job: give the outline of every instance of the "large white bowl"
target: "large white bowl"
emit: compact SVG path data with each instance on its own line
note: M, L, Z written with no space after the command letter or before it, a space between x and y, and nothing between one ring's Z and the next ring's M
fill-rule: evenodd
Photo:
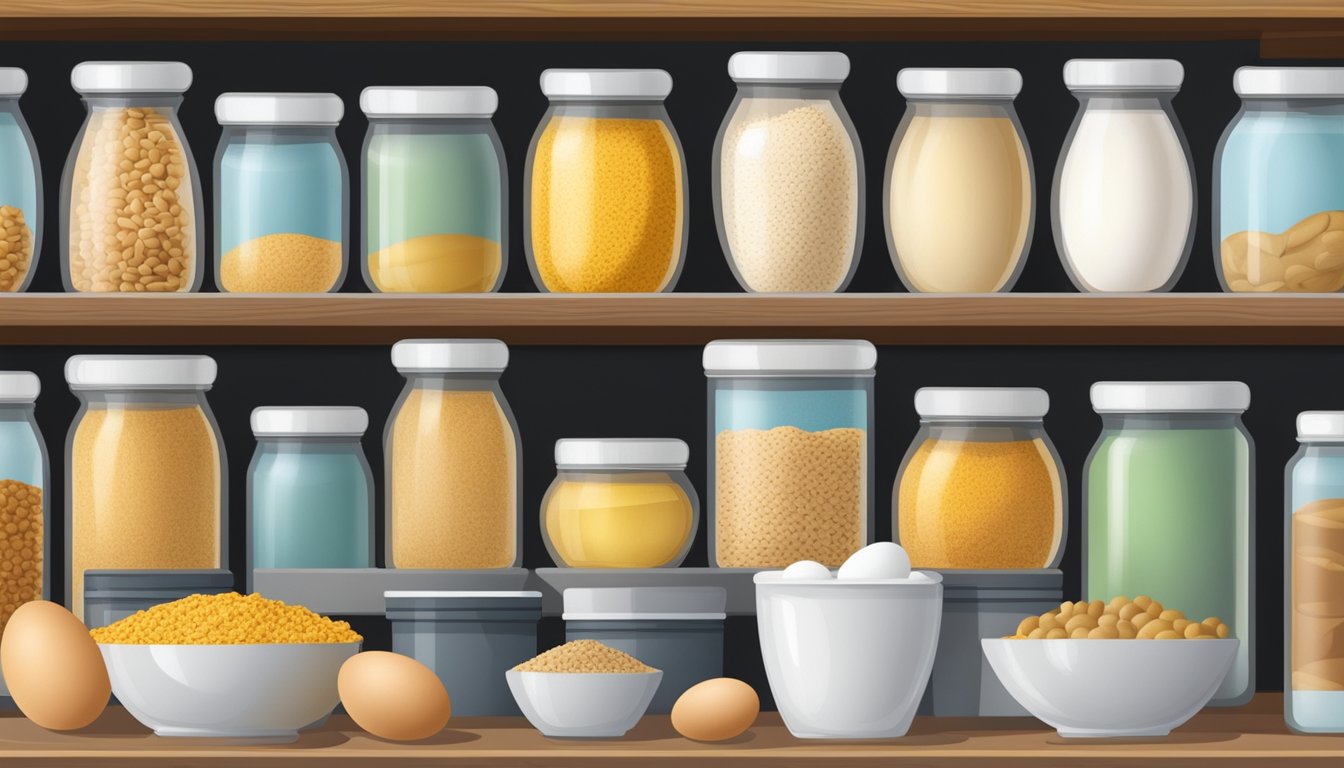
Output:
M294 740L299 730L328 716L338 703L337 676L342 663L359 651L360 642L335 644L168 645L100 644L114 695L137 720L161 736L201 737L271 741Z
M1060 736L1085 738L1133 736L1162 737L1188 720L1211 699L1234 662L1240 641L1235 639L1201 640L1077 639L1030 640L1022 639L984 639L981 644L990 664L1008 692L1033 715L1056 729Z
M664 674L657 670L646 673L560 673L507 670L506 681L520 709L531 724L545 736L556 738L617 738L629 731L645 713Z
M761 649L769 684L781 717L794 737L851 739L900 737L907 733L927 683L934 661L942 613L942 586L939 574L918 572L908 579L867 581L821 580L784 580L779 571L759 573L754 577Z

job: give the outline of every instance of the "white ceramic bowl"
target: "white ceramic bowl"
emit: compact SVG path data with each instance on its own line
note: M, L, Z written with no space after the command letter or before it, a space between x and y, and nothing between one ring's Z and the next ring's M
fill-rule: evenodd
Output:
M1211 699L1234 662L1240 641L1235 639L1195 640L984 639L981 644L990 664L1008 692L1033 715L1056 729L1060 736L1085 738L1133 736L1162 737L1188 720ZM1134 685L1137 675L1149 684Z
M942 610L942 586L939 574L918 572L903 580L784 580L778 570L754 576L761 650L771 690L785 725L796 738L898 738L907 732L929 679L937 646Z
M545 736L556 738L616 738L622 736L634 726L645 713L662 679L662 671L643 673L557 673L508 670L506 674L507 683L519 707L530 723Z
M295 739L299 730L328 716L339 701L336 678L341 665L360 650L360 642L335 644L169 645L100 644L114 695L137 720L162 736L206 737L261 741L286 741Z

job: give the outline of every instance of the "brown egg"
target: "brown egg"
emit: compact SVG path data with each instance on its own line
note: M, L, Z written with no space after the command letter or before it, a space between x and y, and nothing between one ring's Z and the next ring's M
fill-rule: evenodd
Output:
M419 740L434 735L444 728L451 716L451 705L448 693L439 678L425 665L407 656L383 651L368 651L353 656L342 665L338 675L338 689L341 701L350 717L362 728L375 736L392 740Z
M730 678L718 678L702 682L685 691L677 700L671 711L671 723L678 733L690 739L701 741L723 741L739 736L752 726L759 712L760 705L758 696L752 687L742 681Z
M83 623L59 604L46 601L33 601L20 606L12 615L0 640L0 669L14 701L25 716L41 727L61 731L81 728L93 722L105 709L110 697L110 682L102 655Z

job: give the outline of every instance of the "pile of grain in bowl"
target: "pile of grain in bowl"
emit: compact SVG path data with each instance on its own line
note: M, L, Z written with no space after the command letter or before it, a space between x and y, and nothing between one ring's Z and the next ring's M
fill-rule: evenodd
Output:
M1199 621L1187 618L1182 611L1168 607L1144 594L1131 601L1127 596L1116 596L1108 604L1100 600L1071 602L1065 600L1059 607L1039 616L1029 616L1022 620L1015 635L1008 635L1005 639L1223 639L1230 635L1230 628L1217 617L1209 617Z
M346 622L330 620L303 607L265 598L259 594L224 593L215 595L194 595L138 612L104 627L93 629L90 633L96 642L106 644L195 645L351 643L363 640Z
M514 667L514 671L531 672L562 673L640 674L658 671L630 655L592 639L583 639L570 642L547 651Z

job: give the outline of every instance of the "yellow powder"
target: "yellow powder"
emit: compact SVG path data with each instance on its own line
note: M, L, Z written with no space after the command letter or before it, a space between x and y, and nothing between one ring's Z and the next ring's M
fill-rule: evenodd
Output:
M223 256L220 265L221 288L225 291L247 293L321 293L331 291L341 274L344 260L342 243L300 234L270 234L244 242Z
M915 567L963 569L1031 569L1047 567L1058 549L1062 533L1063 503L1061 482L1053 456L1041 439L995 442L928 439L917 448L901 476L897 510L899 539Z
M536 269L546 289L553 292L659 292L666 287L680 261L684 215L681 160L672 134L660 120L556 116L548 123L538 140L533 161L531 200L531 246Z
M390 525L392 568L469 569L511 567L516 560L517 514L517 449L511 425L491 392L414 388L396 414L390 439Z
M501 246L497 241L466 234L438 234L409 239L369 254L368 273L378 290L385 292L458 293L488 292L494 289L502 266Z
M640 482L633 476L623 482L562 480L549 490L543 502L543 520L552 548L564 564L572 567L651 568L667 565L683 554L694 526L694 511L689 497L679 485L660 473L650 473L646 481Z
M516 671L558 673L639 674L658 671L630 655L591 639L584 639L570 642L547 651L513 668Z
M72 609L82 620L84 612L83 577L86 569L207 569L220 567L221 463L214 431L201 408L195 406L166 408L89 408L79 422L72 440Z
M18 481L8 479L0 481L0 637L13 613L22 604L42 597L44 561L44 537L43 494L41 489Z
M255 594L224 593L215 595L195 595L152 607L90 632L96 642L111 644L164 644L187 645L333 643L351 643L363 640L345 621L333 621L301 606L293 606Z

